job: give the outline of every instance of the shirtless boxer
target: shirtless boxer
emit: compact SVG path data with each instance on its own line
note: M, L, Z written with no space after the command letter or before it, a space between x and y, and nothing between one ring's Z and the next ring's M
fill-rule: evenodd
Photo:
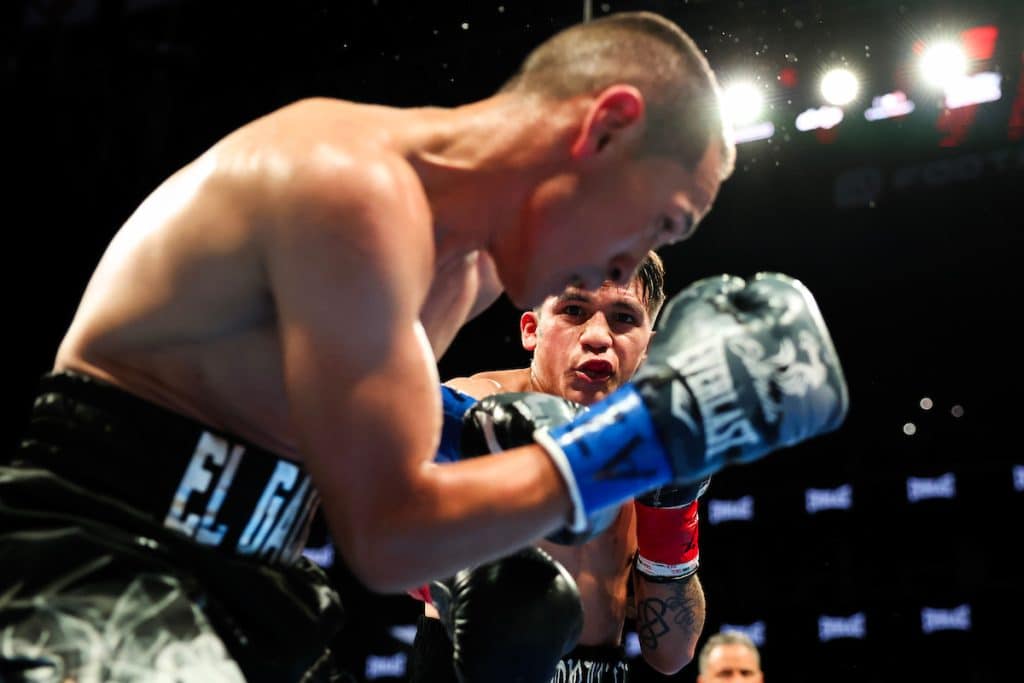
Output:
M4 668L39 679L45 669L71 679L153 678L168 668L204 667L204 680L308 680L323 671L335 600L299 559L306 526L319 499L338 548L358 578L377 591L397 591L511 551L561 527L585 528L589 515L663 483L694 480L735 461L747 461L839 425L846 409L839 376L830 371L827 390L777 407L772 396L743 394L741 411L751 439L727 451L711 450L694 403L682 417L667 404L673 391L688 391L685 376L622 393L611 414L629 417L613 434L594 423L538 435L539 443L443 468L432 464L442 422L435 360L462 324L503 289L524 309L574 281L593 288L607 278L624 283L649 249L690 237L732 167L733 151L720 117L718 86L699 49L672 23L651 13L618 14L569 28L540 45L498 94L454 109L398 109L325 99L299 101L239 128L161 184L125 222L100 260L39 392L23 443L0 475L0 597L0 651ZM610 449L628 470L588 469L586 434L642 446ZM774 344L797 332L789 320L764 325L757 314L749 331ZM708 301L732 296L733 282L722 282L728 292L701 291ZM753 391L761 386L745 375L735 380ZM501 284L481 282L492 266Z
M551 683L586 680L596 683L624 683L629 672L622 641L626 616L636 617L642 655L655 670L671 676L691 661L705 621L704 594L696 574L698 564L696 503L664 513L641 502L623 504L606 530L578 545L543 541L538 545L571 574L580 590L584 617L577 647L558 662ZM627 287L606 283L596 290L566 289L561 295L548 297L540 307L523 313L520 320L522 346L533 354L529 368L481 372L470 377L451 379L445 385L478 398L501 392L545 392L588 406L605 397L630 378L644 358L656 316L664 301L664 271L660 257L651 251ZM436 619L419 619L410 674L411 683L455 683L454 651L444 626ZM656 582L634 561L637 551L636 511L648 516L682 516L682 520L657 533L645 525L645 545L667 546L687 560L671 581ZM532 655L526 651L507 652L505 636L479 640L489 645L482 651L460 651L461 658L480 657L490 660L488 681L516 679L502 675L518 660ZM497 608L490 619L501 624L509 615ZM527 581L510 569L505 574L510 581ZM557 612L540 618L546 624L559 618ZM436 618L437 612L428 604L425 613ZM487 624L470 624L466 628L489 628ZM476 663L460 666L476 670Z

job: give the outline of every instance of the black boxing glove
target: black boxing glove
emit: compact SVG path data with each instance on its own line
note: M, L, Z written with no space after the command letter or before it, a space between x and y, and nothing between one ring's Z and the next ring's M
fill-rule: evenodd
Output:
M583 405L553 395L536 392L512 392L489 395L465 411L462 423L460 451L461 457L473 457L531 444L535 430L553 427L568 422L587 408ZM602 533L614 522L619 512L618 506L592 513L583 529L576 531L564 528L548 536L547 540L562 545L577 545L585 543Z
M539 548L530 547L506 557L461 571L448 580L431 582L430 596L453 645L453 664L460 683L548 683L560 659L575 647L582 630L583 610L577 585L565 568Z

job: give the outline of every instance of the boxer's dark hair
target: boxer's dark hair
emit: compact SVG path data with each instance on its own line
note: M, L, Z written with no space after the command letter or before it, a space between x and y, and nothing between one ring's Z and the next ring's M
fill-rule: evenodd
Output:
M651 250L637 268L636 279L640 281L642 297L652 322L653 323L665 300L664 284L665 280L665 271L663 261L655 251Z
M634 280L639 281L641 299L649 315L652 325L665 301L664 285L665 281L665 273L663 261L655 251L650 250L639 265L630 283ZM533 309L536 313L540 314L543 305L539 305Z
M646 102L647 125L640 151L641 155L675 158L691 171L698 166L710 144L718 144L721 155L720 180L731 175L735 162L735 148L731 133L723 118L720 89L716 78L701 50L678 25L652 12L621 12L570 27L556 34L534 49L500 91L532 93L562 99L600 91L614 84L629 84L639 89Z

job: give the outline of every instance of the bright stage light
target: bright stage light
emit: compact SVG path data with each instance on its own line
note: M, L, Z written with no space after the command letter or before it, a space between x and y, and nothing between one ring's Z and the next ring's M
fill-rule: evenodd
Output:
M953 109L970 105L996 101L1001 98L1001 83L1002 77L999 73L991 72L983 72L969 76L965 76L946 84L944 105L948 108Z
M760 115L764 106L764 98L760 88L749 82L738 82L725 88L723 93L724 117L738 128L754 123Z
M820 87L821 93L827 103L836 106L843 106L854 100L859 90L859 83L857 77L850 71L844 68L837 68L827 72L822 79Z
M757 123L734 128L734 143L739 144L760 140L770 139L775 134L775 128L773 123L769 121L765 121Z
M819 129L828 130L839 124L844 118L843 110L835 106L824 106L817 109L810 109L806 110L796 117L795 124L796 128L803 132Z
M864 111L864 116L869 121L875 121L904 116L914 111L915 103L907 98L906 94L901 91L894 91L873 98L871 107Z
M929 45L921 55L920 64L921 77L930 85L939 88L943 88L949 83L965 77L967 70L967 57L959 44L949 41L945 41Z

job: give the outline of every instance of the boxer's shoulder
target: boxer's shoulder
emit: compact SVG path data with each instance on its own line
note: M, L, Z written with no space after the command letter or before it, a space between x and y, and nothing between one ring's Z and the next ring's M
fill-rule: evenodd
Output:
M327 98L307 98L283 107L241 127L214 145L208 153L225 177L236 179L244 190L254 190L253 205L270 207L281 220L275 223L287 225L297 217L322 216L334 223L339 211L351 220L364 219L371 225L400 217L430 228L430 210L419 176L409 163L400 130L409 124L410 114L386 107L376 107Z
M456 378L445 383L451 387L477 398L482 398L489 395L500 393L529 391L529 369L521 369L480 372L468 377Z
M292 160L288 176L268 194L263 226L263 242L272 279L277 274L309 286L298 291L304 297L311 287L320 287L323 302L334 296L347 305L370 304L379 309L387 299L401 304L396 311L418 319L419 307L429 291L434 274L435 241L431 212L421 183L407 161L388 151L377 148L334 146L327 142L306 161ZM366 287L352 286L362 282Z

